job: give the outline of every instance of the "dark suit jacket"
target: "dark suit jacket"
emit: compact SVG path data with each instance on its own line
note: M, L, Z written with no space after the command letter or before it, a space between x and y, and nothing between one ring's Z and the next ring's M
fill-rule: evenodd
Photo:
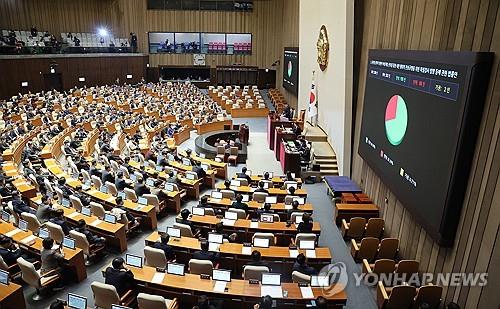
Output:
M115 183L115 179L113 175L107 171L106 170L102 171L102 175L101 179L104 186L105 182L109 182L114 184Z
M20 249L15 250L11 250L3 248L0 247L0 255L3 259L5 263L9 266L16 264L16 262L17 258L21 257L22 253Z
M105 272L105 284L109 284L115 286L118 294L122 296L129 290L133 287L134 277L133 273L131 271L119 270L115 269L111 267L108 267Z
M201 251L197 251L193 254L193 258L195 259L204 260L209 260L213 262L214 263L218 260L219 256L219 253L217 252L213 252L205 251L199 250Z
M308 264L302 265L301 265L297 262L295 262L293 266L292 272L293 271L298 271L309 276L317 274L317 272L314 268L307 265Z
M300 222L297 228L297 231L300 233L310 233L312 232L313 224L312 222L307 223L307 224L303 222Z
M70 230L69 226L65 220L60 218L56 218L58 217L54 218L51 218L49 221L60 226L61 226L62 229L65 235L68 235Z
M115 185L117 190L119 191L123 191L123 189L127 187L126 181L123 179L117 178L115 181Z
M149 194L150 192L150 190L146 185L142 184L135 184L134 187L134 191L135 191L137 196L141 196L145 194Z
M168 261L175 259L175 253L173 249L170 245L164 244L160 242L156 242L153 244L153 248L159 249L164 251L166 257Z

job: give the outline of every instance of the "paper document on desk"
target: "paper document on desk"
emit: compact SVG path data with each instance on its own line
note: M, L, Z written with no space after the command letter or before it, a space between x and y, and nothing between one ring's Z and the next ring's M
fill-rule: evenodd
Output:
M289 210L293 208L294 207L290 204L285 204L285 206L284 206L286 210Z
M216 243L209 242L209 251L211 251L218 252L219 250L219 248L220 244Z
M261 296L265 296L268 295L272 297L273 298L283 298L283 294L281 286L276 286L262 285L261 288Z
M213 290L214 292L223 293L225 290L227 282L223 281L216 281Z
M115 197L113 196L109 197L105 200L108 202L112 202L115 201Z
M314 250L306 250L306 257L309 258L316 258L316 251Z
M29 235L31 236L26 237L20 241L22 243L29 246L35 243L36 239L36 236L32 235Z
M90 222L90 225L95 227L101 223L103 221L99 219L94 220L91 224Z
M311 299L315 298L311 287L309 286L305 287L300 287L301 295L302 293L302 298L307 299Z
M224 224L222 225L229 226L234 226L236 220L223 219L220 221Z
M296 258L298 256L299 252L298 250L289 250L290 257L292 258Z
M251 247L243 246L242 249L242 254L245 255L251 255L252 249Z
M20 232L21 232L21 230L17 228L15 228L15 229L6 233L5 232L5 236L12 238L15 235Z
M163 282L165 275L165 273L156 272L153 277L152 279L152 283L159 284L161 284Z
M73 218L77 216L78 216L79 213L75 211L75 212L72 213L66 216L69 218Z
M255 229L259 228L259 222L253 222L253 220L250 224L250 228L255 228Z

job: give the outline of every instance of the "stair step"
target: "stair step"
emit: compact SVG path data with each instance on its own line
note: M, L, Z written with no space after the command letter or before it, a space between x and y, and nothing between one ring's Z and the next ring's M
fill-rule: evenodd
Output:
M338 169L338 165L336 164L321 164L320 167L321 170L334 169Z
M337 162L337 160L335 159L318 159L316 157L314 161L318 164L336 164Z
M320 155L315 153L314 156L315 159L326 159L335 160L336 158L336 156L334 155Z

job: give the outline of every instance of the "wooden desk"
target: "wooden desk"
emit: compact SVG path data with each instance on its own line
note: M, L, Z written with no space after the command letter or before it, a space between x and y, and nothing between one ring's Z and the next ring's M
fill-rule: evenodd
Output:
M73 208L67 208L55 203L53 208L59 209L63 209L65 219L71 224L76 226L78 221L82 219L86 222L88 229L93 233L106 239L107 245L117 248L121 252L127 251L127 245L126 230L124 225L118 222L114 224L108 223L93 215L87 216L80 213ZM32 202L38 205L41 201L41 194L35 198L31 199Z
M230 111L232 118L246 118L261 117L265 117L269 114L269 110L267 107L265 108L251 107L253 108L234 108L230 107Z
M269 147L270 150L274 150L275 144L275 130L277 126L288 127L292 127L293 123L292 121L283 121L275 120L273 115L268 115L267 128L267 135L268 139Z
M11 223L7 223L0 219L0 234L6 235L11 237L20 247L29 251L35 254L39 255L42 248L42 239L35 236L35 243L28 246L22 242L26 237L33 236L33 233L30 231L26 231L19 230L13 235L8 233L18 229ZM74 274L77 282L83 281L87 276L83 252L81 249L77 248L74 250L66 248L63 248L64 255L64 259L68 262L70 268Z
M282 148L279 144L283 141L295 140L296 138L295 132L294 134L293 131L289 132L284 130L280 127L278 127L274 130L276 130L275 135L275 145L274 149L276 160L280 161ZM286 170L282 170L285 171L286 173Z
M279 176L274 176L274 177L270 179L268 179L274 183L272 184L276 187L282 187L284 184L285 179ZM257 184L262 180L264 179L263 175L252 175L250 176L251 180L251 183L256 184ZM302 179L300 178L295 178L294 181L296 181L298 185L299 189L302 185ZM234 179L236 178L236 174L233 178Z
M268 191L270 196L277 196L279 202L280 201L284 201L285 196L289 194L287 190L282 189L278 188L269 188ZM238 187L231 187L231 189L237 193L248 194L253 194L253 192L257 189L249 186L240 186ZM294 196L298 196L306 198L307 196L307 192L303 189L297 189L294 194ZM218 189L225 189L225 187L224 183L220 183L215 187Z
M183 305L189 306L194 305L200 295L207 295L214 298L220 299L224 299L224 306L228 308L253 308L253 305L261 300L261 288L260 284L251 284L247 281L243 280L233 280L226 285L228 291L220 292L215 292L214 287L215 281L208 279L201 279L199 275L195 275L186 273L184 276L178 276L165 273L162 281L158 283L152 283L153 278L156 273L156 269L152 267L146 266L139 268L127 266L134 275L134 279L140 287L140 291L143 292L161 295L171 299L176 297L182 300ZM299 286L294 283L282 283L282 289L288 292L286 298L276 299L280 308L291 308L304 307L311 299L303 299ZM324 295L322 288L312 288L314 298L320 296L324 296L327 300L329 308L340 308L347 303L347 295L344 290L332 296Z
M192 130L186 129L183 130L177 133L176 134L175 132L173 137L175 141L176 145L179 145L190 138L190 131Z
M283 171L289 171L296 174L297 175L299 175L301 171L300 166L300 153L296 151L289 151L285 146L286 141L281 141L280 146L280 161Z
M280 216L280 221L288 221L288 210L293 208L291 205L286 205L283 203L277 203L275 204L271 204L271 208L274 212ZM212 208L217 209L226 210L232 206L233 200L225 198L219 200L209 197L208 203ZM263 208L263 204L255 201L250 201L245 203L249 206L249 213L255 213L259 209ZM299 206L297 211L303 211L311 213L313 212L313 208L312 204L307 203Z
M197 155L198 154L192 153L191 156L192 159L198 162L209 164L216 172L215 176L217 177L225 180L227 177L227 166L228 164L224 162L218 162L214 160L206 158L202 158ZM179 152L184 155L185 155L185 152Z
M335 215L334 219L337 225L341 224L342 219L348 221L352 218L355 217L374 218L379 217L379 210L378 206L374 204L362 203L351 204L335 203Z
M223 130L225 125L228 125L232 127L232 120L226 120L222 121L218 121L209 123L201 124L196 124L195 127L196 130L199 135L209 132Z
M124 206L133 214L145 217L143 224L150 229L156 229L157 225L156 209L153 205L142 206L130 200L126 199L124 201ZM65 173L53 159L44 160L45 165L52 174L58 178L64 177L70 187L75 188L82 185L80 181L71 177ZM116 198L110 194L101 192L93 188L88 190L83 192L91 197L90 198L99 203L109 210L115 206L116 206Z
M241 242L252 242L252 236L257 232L266 232L273 233L277 239L277 244L283 246L287 246L290 244L290 240L295 237L298 232L294 223L288 226L287 222L278 222L268 223L258 222L256 226L252 224L256 224L250 220L244 219L239 219L235 221L233 226L228 225L224 225L224 231L227 233L237 233ZM223 221L215 216L205 216L191 215L189 220L193 226L201 229L207 232L212 231L217 223ZM319 222L313 222L313 228L312 233L316 234L319 238L321 228ZM181 219L180 215L176 217L176 221L180 221Z
M0 284L0 309L25 309L26 307L25 299L24 298L22 286L11 282L10 281L9 285Z
M289 247L270 246L269 248L262 248L254 247L250 248L250 254L253 250L257 250L262 254L262 259L268 263L273 273L274 272L282 273L287 280L291 281L291 276L293 265L295 261L295 255L291 256ZM241 278L243 267L251 261L251 255L243 252L243 244L237 243L222 243L219 248L220 259L219 260L220 264L219 268L232 270L233 278ZM176 262L187 265L192 257L193 253L200 250L200 242L197 238L181 237L180 239L170 238L169 244L173 247L176 253ZM315 248L315 257L308 258L308 264L319 271L324 266L331 263L332 257L328 247ZM159 233L155 231L147 237L145 241L146 245L151 246L160 239ZM306 254L306 250L296 250L297 252Z

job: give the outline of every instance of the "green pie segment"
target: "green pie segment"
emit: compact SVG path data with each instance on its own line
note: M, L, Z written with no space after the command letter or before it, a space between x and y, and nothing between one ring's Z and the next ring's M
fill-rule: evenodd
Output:
M408 120L408 114L406 104L403 98L398 95L394 95L389 101L386 108L385 123L385 129L386 135L390 143L395 146L399 145L402 142L406 132Z

